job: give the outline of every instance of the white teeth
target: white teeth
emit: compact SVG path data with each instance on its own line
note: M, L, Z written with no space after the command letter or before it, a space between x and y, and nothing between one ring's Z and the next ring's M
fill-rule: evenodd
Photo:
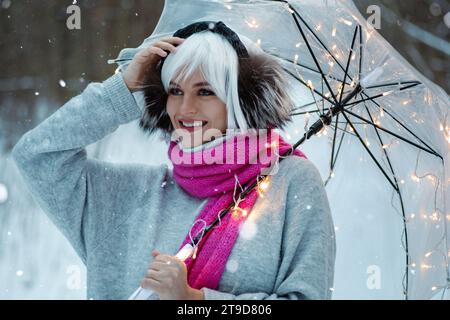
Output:
M192 123L187 123L182 121L180 122L184 125L182 126L189 127L198 127L203 125L203 122L201 121L195 121Z

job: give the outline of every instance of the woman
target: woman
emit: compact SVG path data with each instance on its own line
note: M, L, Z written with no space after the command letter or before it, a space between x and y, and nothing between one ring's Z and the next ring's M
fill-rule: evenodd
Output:
M327 299L331 297L334 271L335 249L334 229L326 194L319 172L298 149L288 156L291 147L273 129L281 128L288 122L291 103L285 90L286 84L281 67L247 39L240 37L221 22L198 22L177 31L174 36L160 40L137 54L125 70L114 75L102 83L92 83L79 95L73 98L41 124L24 135L13 149L13 156L24 178L39 204L68 239L87 267L87 297L98 299L127 299L138 285L157 293L160 299ZM173 171L164 165L115 164L87 158L85 147L112 132L120 125L140 118L140 126L147 132L162 131L169 143L169 157L173 164ZM240 191L261 175L265 168L271 170L263 188L257 188L241 199ZM196 236L200 236L200 241L194 245L195 254L184 262L173 256ZM233 207L212 229L205 230L231 202ZM244 163L228 157L228 151L221 155L220 150L230 150L244 155ZM141 105L135 98L139 93L144 94L146 105ZM249 129L269 129L266 141L261 133ZM273 163L282 156L276 171Z

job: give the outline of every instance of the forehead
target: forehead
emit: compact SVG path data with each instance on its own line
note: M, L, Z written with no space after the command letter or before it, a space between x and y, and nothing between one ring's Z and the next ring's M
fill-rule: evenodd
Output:
M209 85L209 84L204 77L200 71L201 70L196 70L188 77L183 81L179 82L176 81L176 77L169 83L172 85L185 86L190 87L192 86Z

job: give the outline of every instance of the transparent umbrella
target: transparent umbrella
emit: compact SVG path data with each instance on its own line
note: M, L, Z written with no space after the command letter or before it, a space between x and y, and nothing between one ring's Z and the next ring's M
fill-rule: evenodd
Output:
M338 248L334 292L336 298L404 298L408 299L443 298L450 283L448 260L450 256L447 229L450 216L446 204L450 197L446 173L448 169L450 137L449 116L450 105L447 93L420 74L386 41L364 19L350 0L256 1L192 1L168 0L155 31L137 48L124 48L116 59L109 61L124 69L137 51L193 22L203 20L222 21L239 34L245 35L281 63L289 77L291 95L295 105L291 113L295 120L284 134L297 147L302 144L302 148L321 171L327 190L336 226Z

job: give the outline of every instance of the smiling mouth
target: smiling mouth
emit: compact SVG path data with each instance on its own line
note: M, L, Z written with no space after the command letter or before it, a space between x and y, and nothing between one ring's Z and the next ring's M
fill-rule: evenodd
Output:
M186 121L180 120L178 121L182 128L184 128L190 131L192 131L198 128L201 128L205 126L208 122L199 120L197 121Z

